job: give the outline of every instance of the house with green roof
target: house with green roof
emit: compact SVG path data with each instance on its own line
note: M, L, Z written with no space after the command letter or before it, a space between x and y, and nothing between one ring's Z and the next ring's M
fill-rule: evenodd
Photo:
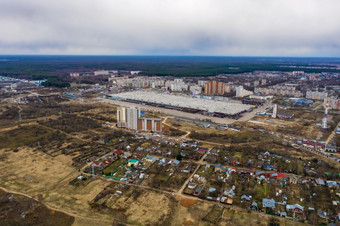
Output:
M127 165L129 167L138 165L139 161L140 160L134 159L129 159Z

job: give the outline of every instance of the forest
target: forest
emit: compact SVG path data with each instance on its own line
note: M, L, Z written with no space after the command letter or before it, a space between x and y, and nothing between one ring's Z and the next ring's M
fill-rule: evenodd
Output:
M103 69L106 70L136 70L141 71L143 75L197 77L212 76L220 74L235 74L255 71L259 70L274 71L291 71L302 70L306 72L340 72L336 65L340 65L340 58L321 58L265 57L228 57L206 56L50 56L44 56L40 55L32 56L11 56L0 56L0 75L28 79L49 79L54 82L56 81L52 79L60 79L67 78L70 72L86 72Z

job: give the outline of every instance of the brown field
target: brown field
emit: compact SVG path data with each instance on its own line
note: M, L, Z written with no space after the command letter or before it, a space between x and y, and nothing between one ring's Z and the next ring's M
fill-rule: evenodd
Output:
M64 213L53 210L47 208L38 201L25 196L6 192L0 189L0 225L44 225L48 226L59 225L66 225L64 226L72 225L74 221L74 217L68 215Z
M225 134L229 134L234 132L232 131L227 131L219 130L211 128L203 128L196 126L197 125L182 122L178 122L170 120L166 120L168 121L166 123L174 127L175 128L185 131L192 132L192 131L199 132L212 133Z
M293 119L274 119L270 117L265 117L257 116L252 119L252 121L256 121L260 123L247 122L247 126L254 126L258 128L262 128L267 130L289 135L300 137L307 139L326 140L334 128L332 127L338 122L339 118L332 115L328 115L329 124L332 124L331 128L326 130L322 130L319 125L318 127L316 124L321 122L324 116L323 112L307 112L295 110L291 110L286 112L294 113L295 115Z
M197 202L198 204L198 200L196 199L186 198L182 198L180 201L181 206L186 207L191 207L191 206L196 204Z
M59 209L68 214L75 214L81 217L95 218L100 215L89 210L87 203L93 199L108 183L98 179L94 180L84 187L75 188L68 183L80 173L70 165L73 163L71 157L61 155L54 158L46 154L39 152L34 152L30 149L26 148L16 152L0 150L0 154L5 156L2 160L0 166L1 173L5 176L0 177L0 186L8 191L19 192L42 201L48 207ZM100 216L105 220L108 216Z

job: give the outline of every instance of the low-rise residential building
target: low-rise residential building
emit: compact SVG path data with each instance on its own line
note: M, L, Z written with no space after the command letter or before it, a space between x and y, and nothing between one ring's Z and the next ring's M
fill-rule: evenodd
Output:
M269 199L263 198L263 199L262 203L264 208L270 208L275 209L275 200L271 199Z
M293 204L295 205L286 205L286 208L287 212L302 213L303 213L304 209L304 207L298 204Z

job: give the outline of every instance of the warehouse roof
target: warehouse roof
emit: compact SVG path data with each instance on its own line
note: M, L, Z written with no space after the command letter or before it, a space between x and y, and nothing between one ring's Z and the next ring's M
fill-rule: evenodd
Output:
M230 115L234 115L252 108L252 105L248 105L240 103L211 100L206 99L194 98L187 96L183 96L161 93L145 91L136 91L132 92L129 92L109 95L114 99L129 100L141 101L167 105L178 107L187 108L191 108L211 112L218 113L222 113Z

